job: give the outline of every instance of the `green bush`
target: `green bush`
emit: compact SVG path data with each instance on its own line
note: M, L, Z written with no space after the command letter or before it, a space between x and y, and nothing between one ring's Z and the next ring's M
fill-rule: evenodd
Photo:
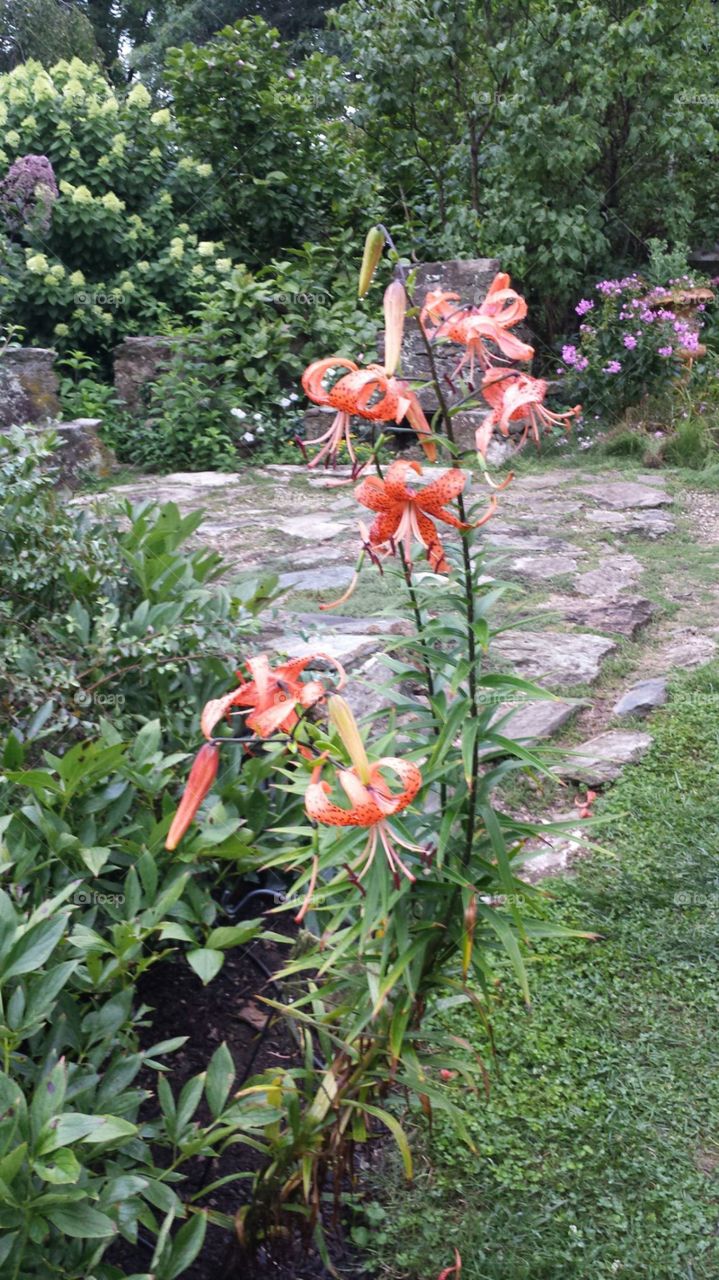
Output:
M0 642L0 670L5 718L18 737L70 732L79 737L96 731L105 715L128 734L143 724L153 708L164 706L177 744L183 743L194 724L198 698L220 689L236 653L238 639L257 630L256 615L272 591L272 579L249 579L222 586L216 582L223 568L220 556L202 549L187 552L183 546L202 521L201 512L183 517L175 505L118 506L113 516L93 517L89 506L71 507L52 485L53 440L16 431L0 438L0 598L4 625Z
M304 435L302 415L305 406L295 389L304 366L320 351L350 355L359 348L371 351L376 343L376 325L347 286L353 262L350 234L344 235L345 260L338 268L335 249L307 244L254 275L239 264L216 284L199 292L191 332L179 332L176 356L148 390L146 412L141 421L112 420L103 434L121 459L156 470L223 468L232 469L247 461L271 462L298 459L293 437Z
M163 847L202 699L224 690L238 642L254 628L263 593L251 585L224 588L215 583L222 566L214 554L182 550L200 517L183 518L174 505L121 510L122 520L95 521L52 487L53 439L15 430L0 439L0 595L3 600L0 681L7 735L0 744L0 1082L0 1267L9 1277L36 1280L55 1273L69 1280L117 1280L119 1273L103 1256L119 1237L135 1245L139 1233L155 1245L150 1269L159 1280L174 1280L190 1265L202 1246L208 1218L195 1197L189 1206L182 1201L183 1166L197 1156L211 1160L230 1142L250 1140L272 1112L259 1113L253 1097L230 1097L235 1067L225 1045L177 1097L165 1078L166 1056L183 1044L182 1037L140 1050L138 1033L147 1013L136 1005L136 982L149 966L179 950L204 984L218 973L227 950L259 935L261 920L227 925L215 898L226 875L256 871L255 842L267 818L266 762L229 749L221 785L190 857ZM158 1101L138 1079L141 1071L156 1073Z
M210 189L211 165L197 161L181 141L168 106L154 110L148 91L139 83L127 91L115 91L98 68L75 59L45 70L36 62L29 62L0 77L0 123L4 126L0 159L0 178L15 159L29 154L48 157L60 189L47 230L4 226L0 232L3 265L0 283L7 316L26 327L30 340L96 353L106 351L125 334L156 330L176 315L187 315L204 280L217 282L232 264L221 243L202 239L212 200L198 202L198 187Z

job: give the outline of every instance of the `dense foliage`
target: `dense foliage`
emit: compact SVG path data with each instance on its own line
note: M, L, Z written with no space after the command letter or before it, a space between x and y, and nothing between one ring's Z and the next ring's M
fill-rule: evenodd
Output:
M30 342L106 350L125 333L153 331L188 313L205 278L217 281L232 265L221 244L200 238L196 230L204 218L197 213L198 195L211 179L211 165L197 161L179 142L170 111L165 107L154 109L148 91L139 83L127 91L115 91L97 68L72 59L47 70L30 61L0 78L0 121L4 124L0 160L3 179L23 157L44 158L52 167L59 192L47 226L32 219L19 224L14 209L3 207L0 243L2 318L24 326Z

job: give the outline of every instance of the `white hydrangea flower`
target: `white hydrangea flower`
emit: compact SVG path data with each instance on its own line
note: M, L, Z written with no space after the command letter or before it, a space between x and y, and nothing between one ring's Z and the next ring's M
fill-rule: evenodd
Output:
M26 261L26 268L32 274L39 275L48 273L49 265L46 255L41 253L29 255Z
M54 326L54 332L57 337L66 337L69 333L69 327L63 323L59 323Z
M77 288L84 286L85 282L85 278L83 273L81 270L77 270L72 272L69 278L69 282L72 287Z
M217 271L223 273L227 273L231 271L232 267L231 259L227 258L222 258L215 261L215 266Z
M72 190L72 202L76 204L93 204L93 197L88 188L84 185L80 185Z
M171 114L169 108L165 107L155 111L151 116L151 124L158 126L168 126L171 122Z
M248 431L243 434L242 438L245 442L249 443L253 443L255 439L255 435Z
M151 102L151 95L143 84L139 83L134 85L129 94L126 101L128 106L145 108L149 106Z
M200 257L210 257L214 256L215 248L214 242L208 241L200 241L197 246L197 251Z
M244 420L247 416L245 411L238 407L233 407L230 411L231 415L240 420Z
M121 212L125 207L125 203L119 199L117 195L111 191L104 194L101 198L101 202L104 207L113 212Z

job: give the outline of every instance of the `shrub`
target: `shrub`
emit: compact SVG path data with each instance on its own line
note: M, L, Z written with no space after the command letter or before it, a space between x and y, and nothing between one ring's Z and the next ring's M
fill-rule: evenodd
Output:
M164 704L172 721L175 745L181 745L194 715L197 683L208 690L221 679L240 636L256 630L255 616L272 590L272 579L250 579L222 587L215 582L222 571L221 557L205 550L184 551L184 544L201 523L201 512L183 518L174 503L158 507L122 505L100 520L82 508L71 507L52 485L53 440L15 430L0 439L0 588L4 624L0 648L0 673L4 686L4 711L17 737L69 732L74 738L91 734L109 713L119 730L130 732L143 724L150 710Z
M125 91L114 90L97 67L72 58L47 70L30 60L0 78L0 122L4 125L0 165L3 188L4 227L0 237L3 262L1 284L5 306L15 321L24 325L33 341L83 349L93 354L105 352L125 334L157 329L170 316L187 314L203 281L218 281L230 263L223 245L206 239L201 232L208 216L206 202L197 202L197 190L211 175L211 165L197 162L178 135L169 107L154 109L149 93L140 83ZM59 190L47 228L33 219L18 222L17 198L9 200L9 188L17 189L21 168L44 159L52 166ZM47 182L41 174L32 191L37 205Z

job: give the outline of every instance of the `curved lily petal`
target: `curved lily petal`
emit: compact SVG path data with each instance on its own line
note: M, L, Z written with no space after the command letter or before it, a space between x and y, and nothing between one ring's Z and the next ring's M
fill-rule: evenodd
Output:
M216 744L204 743L194 761L179 805L169 829L165 844L166 849L173 851L182 839L192 822L203 800L210 790L217 775L219 763L219 748Z

